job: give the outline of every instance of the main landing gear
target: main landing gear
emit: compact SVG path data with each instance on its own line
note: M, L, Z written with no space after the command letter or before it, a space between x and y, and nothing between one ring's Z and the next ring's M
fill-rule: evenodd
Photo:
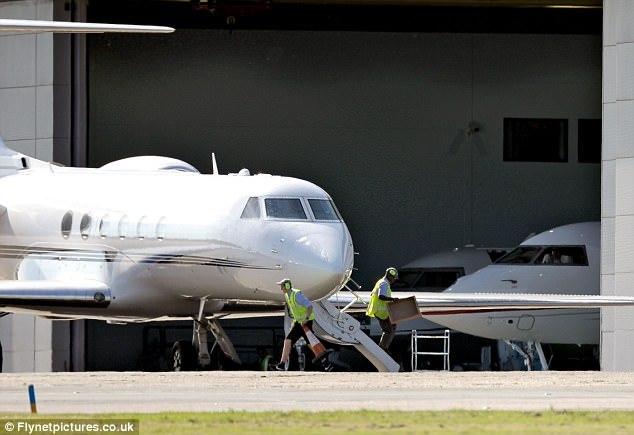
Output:
M211 365L211 352L217 345L227 357L237 364L241 364L240 359L231 341L217 319L207 319L204 315L204 308L207 298L201 298L198 315L193 320L193 334L192 341L181 340L174 343L171 354L172 368L175 371L186 371L200 369L202 370L209 369ZM208 347L208 331L214 335L215 341L210 352Z

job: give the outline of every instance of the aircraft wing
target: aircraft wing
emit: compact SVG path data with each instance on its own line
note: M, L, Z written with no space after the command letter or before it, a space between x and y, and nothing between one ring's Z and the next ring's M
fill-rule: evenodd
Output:
M23 20L7 19L0 19L0 31L17 32L44 32L67 33L166 33L170 33L175 30L169 27L157 26L125 25L117 24L72 22L56 21Z
M415 296L419 308L423 314L467 312L525 309L535 309L596 308L626 306L634 306L634 297L622 296L594 295L527 294L523 293L510 294L506 293L485 293L411 292L393 293L394 297L401 298ZM356 292L357 296L347 292L340 292L330 297L329 301L340 308L350 305L351 309L357 310L366 306L370 298L370 292Z
M586 295L530 294L478 293L401 292L393 293L394 297L403 298L415 296L421 314L454 314L458 312L469 312L507 310L584 308L595 308L625 306L634 306L634 297L620 296ZM213 316L220 319L231 319L278 316L284 316L284 305L278 302L262 301L248 301L234 300L227 302L222 311ZM328 301L340 309L347 307L348 313L365 312L370 298L370 292L355 292L357 295L343 291L329 297ZM178 320L176 317L169 320Z
M0 307L5 308L38 307L51 307L55 306L74 307L107 307L112 299L109 287L102 282L89 280L58 281L48 280L1 280L0 285Z

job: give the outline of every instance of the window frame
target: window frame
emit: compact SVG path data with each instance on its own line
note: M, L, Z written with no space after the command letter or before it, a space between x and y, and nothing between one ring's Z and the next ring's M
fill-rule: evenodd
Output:
M392 288L392 292L405 292L428 291L423 289L439 289L432 292L441 292L455 284L458 280L466 275L465 267L459 266L455 267L411 267L400 269L398 273L411 272L416 272L417 275L414 281L414 286L412 287ZM455 282L448 286L443 288L439 287L421 287L415 285L422 279L424 274L430 272L456 272L458 276Z
M413 267L411 268L404 268L399 270L399 277L406 273L417 273L412 283L416 284L420 278L422 274L424 269L420 268ZM391 286L393 292L402 292L413 291L416 287L397 287Z
M494 262L491 264L496 264L508 266L519 266L530 265L534 264L535 259L542 253L546 245L520 245L512 249L506 254L500 257ZM522 263L504 263L500 260L502 260L520 248L537 248L537 250L530 262Z
M240 215L240 219L243 220L258 220L262 219L262 211L265 206L262 201L264 197L258 196L250 196L247 200L242 209L242 211ZM260 214L256 217L244 217L244 214L249 203L252 199L256 199L256 201L258 205L258 214ZM266 210L264 210L264 211L266 215Z
M314 220L304 197L290 196L281 196L276 195L272 196L264 196L260 197L263 202L264 208L264 215L261 219L265 220L283 222L310 222ZM305 219L293 218L285 218L273 217L269 216L266 207L266 199L284 199L299 200L303 210L306 217Z
M167 216L162 216L157 219L156 224L156 230L155 239L160 242L164 241L166 238L167 231L168 229L166 224L167 220Z
M567 267L589 267L589 259L587 254L586 245L544 245L538 254L533 261L534 265L541 266L551 266L558 267L562 266ZM564 249L566 248L581 248L582 251L585 258L585 264L563 263L545 263L536 263L537 259L541 257L546 249Z
M553 163L564 164L570 162L570 132L569 134L570 124L568 118L542 118L520 117L504 117L502 129L503 139L502 149L503 153L502 160L505 163ZM549 159L531 159L513 158L513 149L511 141L512 135L512 128L514 123L527 122L543 122L547 121L556 124L561 124L561 133L563 133L563 156L559 159L555 160Z
M439 287L424 287L416 286L420 280L422 280L425 273L432 272L440 272L453 273L457 273L457 277L455 281L443 289L446 289L454 285L461 277L465 276L465 271L464 267L440 267L436 268L426 268L421 270L421 273L416 282L414 288L417 289L428 289L441 288Z
M93 225L93 218L90 213L86 213L82 215L80 222L80 235L83 240L87 240L90 236Z
M530 247L539 248L539 249L533 259L527 263L503 263L498 261L502 259L507 255L515 251L515 248L492 264L504 266L528 266L559 267L563 266L566 267L589 267L589 260L587 252L586 245L560 244L550 244L548 245L521 245L516 248L525 247ZM545 264L536 262L539 257L543 254L546 249L553 249L556 248L581 248L586 260L585 264L568 264L564 263L554 264Z
M315 197L306 197L302 199L304 199L308 208L310 212L310 216L312 221L318 222L335 223L340 222L338 223L344 222L338 210L335 205L333 200L331 198ZM333 220L329 219L317 219L313 212L310 202L312 200L324 200L329 202L332 207L334 212L338 219Z
M60 224L60 230L61 234L64 239L69 239L72 234L73 226L75 220L74 217L74 213L72 210L68 210L63 214Z
M101 239L106 239L108 236L107 231L109 223L108 222L109 215L108 213L104 213L104 214L100 216L99 221L96 225L96 231L98 235Z

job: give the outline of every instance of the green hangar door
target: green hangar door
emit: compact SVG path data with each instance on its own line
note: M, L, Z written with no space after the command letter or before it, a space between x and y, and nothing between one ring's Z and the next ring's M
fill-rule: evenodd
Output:
M531 233L562 224L600 218L600 165L580 151L581 142L600 130L601 102L601 34L434 33L407 31L333 31L266 29L187 28L184 22L174 34L159 36L90 36L89 41L89 165L101 165L118 158L141 154L166 155L186 160L205 172L211 172L210 152L215 152L223 172L236 172L240 169L305 178L325 188L333 197L351 231L357 252L358 279L368 282L388 264L398 265L422 255L468 243L492 246L513 246Z
M482 246L515 246L530 234L563 224L600 219L601 13L595 11L446 8L280 5L246 16L204 18L186 2L145 2L154 6L142 11L123 2L95 1L89 7L89 19L175 25L175 34L157 36L96 35L88 37L89 120L88 163L94 167L130 155L163 155L183 159L204 172L211 172L211 153L215 151L222 174L241 170L293 176L313 181L331 194L347 223L355 243L355 278L368 287L387 265L398 266L423 255L471 243Z

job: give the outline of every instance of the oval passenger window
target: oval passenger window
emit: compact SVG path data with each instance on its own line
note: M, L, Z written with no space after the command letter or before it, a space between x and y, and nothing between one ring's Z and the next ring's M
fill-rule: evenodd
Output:
M87 239L89 235L92 219L90 215L86 214L82 217L82 218L80 222L80 232L81 236L83 239Z
M69 212L66 212L62 219L61 226L61 231L62 235L65 239L69 237L71 232L73 219L73 215L72 211L67 211Z

